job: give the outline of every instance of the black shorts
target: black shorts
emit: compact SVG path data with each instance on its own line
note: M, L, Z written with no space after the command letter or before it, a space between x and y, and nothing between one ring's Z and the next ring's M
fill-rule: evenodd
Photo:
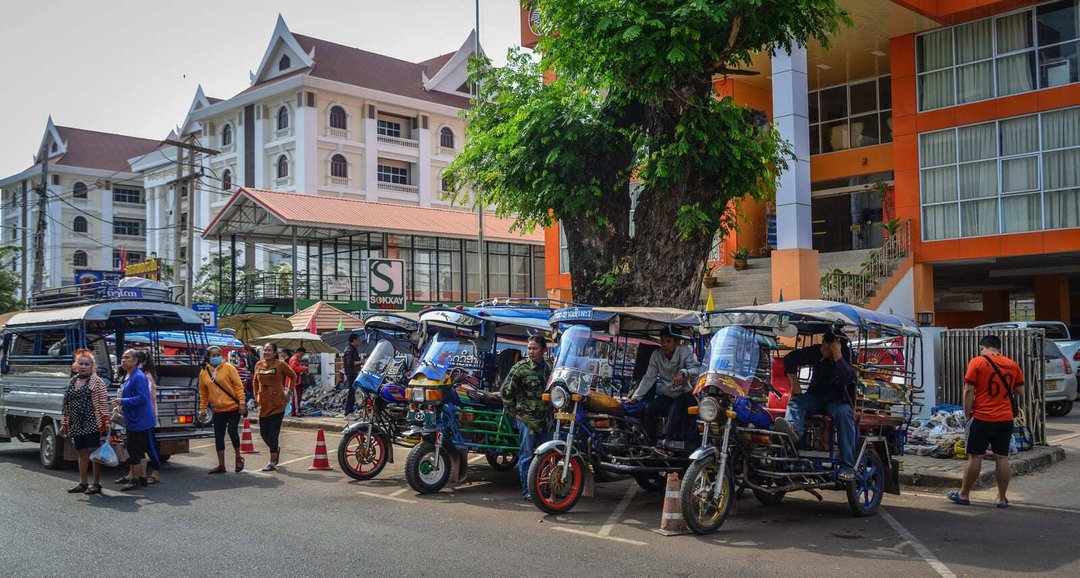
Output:
M988 447L992 449L994 454L1002 456L1008 456L1013 429L1013 421L991 422L973 419L968 426L966 445L966 451L968 455L980 456L985 453Z
M75 450L95 449L101 446L103 434L99 433L90 433L92 434L72 435L71 440Z
M129 454L128 464L132 465L136 465L140 463L142 458L146 456L149 450L150 436L150 430L143 430L141 431L128 431L126 434L125 446Z

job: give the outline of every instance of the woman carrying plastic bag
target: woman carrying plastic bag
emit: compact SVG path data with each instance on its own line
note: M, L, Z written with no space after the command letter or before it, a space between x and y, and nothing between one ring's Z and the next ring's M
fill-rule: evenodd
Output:
M100 482L101 474L101 464L95 459L93 465L93 484L87 484L88 471L90 467L91 454L102 445L101 436L111 429L110 414L105 381L96 372L94 354L89 350L81 349L74 353L73 369L75 374L70 381L64 395L63 408L63 416L59 433L62 438L69 438L77 453L80 478L80 483L67 491L70 493L100 494L102 487ZM112 452L114 461L115 466L115 452ZM108 437L104 443L108 444Z

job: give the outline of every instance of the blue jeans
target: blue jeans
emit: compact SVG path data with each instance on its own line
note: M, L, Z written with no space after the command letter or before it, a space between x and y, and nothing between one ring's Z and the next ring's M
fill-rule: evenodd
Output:
M786 411L786 417L796 434L801 437L804 433L806 416L816 414L827 414L831 419L837 434L840 450L839 454L842 470L854 470L854 449L856 433L852 405L841 401L828 401L827 395L817 394L802 394L791 398Z
M518 459L518 467L523 496L529 494L528 487L528 472L532 462L534 453L538 446L552 439L552 432L549 430L542 432L534 432L522 421L518 419L516 424L520 439L520 447Z

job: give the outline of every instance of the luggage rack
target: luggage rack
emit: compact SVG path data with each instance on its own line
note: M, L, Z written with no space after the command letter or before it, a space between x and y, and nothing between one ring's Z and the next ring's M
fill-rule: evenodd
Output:
M171 288L159 283L151 283L141 286L119 286L113 282L103 281L45 289L30 296L27 307L31 310L40 310L61 308L117 301L143 301L167 303L175 303Z
M476 301L476 307L492 307L496 306L511 307L528 307L556 309L570 307L579 307L580 305L576 303L547 298L515 298L505 297L503 298L486 298Z

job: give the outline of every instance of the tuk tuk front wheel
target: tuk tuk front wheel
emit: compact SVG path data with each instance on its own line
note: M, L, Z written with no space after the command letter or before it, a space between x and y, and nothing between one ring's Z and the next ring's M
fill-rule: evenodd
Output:
M562 514L572 509L582 494L584 488L586 475L584 462L577 454L570 457L566 479L563 479L562 473L565 456L559 449L550 449L534 457L529 469L527 484L532 502L542 511L549 514Z
M422 494L439 492L449 481L451 472L450 454L445 447L440 447L438 451L438 460L436 460L436 447L431 441L425 441L411 449L405 465L405 472L406 480L411 488Z
M497 471L504 472L513 470L518 464L518 452L501 452L493 450L485 452L486 458L490 466Z
M855 516L862 517L875 514L880 506L884 493L885 474L883 464L877 453L869 449L857 465L855 473L855 479L847 484L846 491L849 505Z
M681 513L686 524L696 535L716 532L723 524L735 499L734 475L729 467L722 475L723 477L720 494L714 492L720 467L714 457L696 461L686 470L680 489Z

